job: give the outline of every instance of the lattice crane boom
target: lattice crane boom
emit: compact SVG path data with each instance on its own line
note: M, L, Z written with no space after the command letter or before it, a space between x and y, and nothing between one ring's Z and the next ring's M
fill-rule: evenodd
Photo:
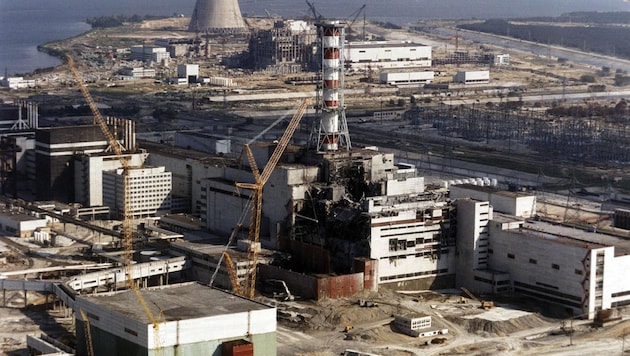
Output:
M95 103L84 82L83 78L77 69L72 58L73 57L67 56L68 66L77 81L79 88L92 112L95 121L99 126L109 143L109 147L113 149L123 168L123 173L121 177L123 182L123 190L122 194L123 206L123 221L122 228L124 256L126 271L127 286L133 291L143 310L149 319L153 326L158 350L159 348L158 332L160 320L154 315L133 279L131 269L133 260L132 255L133 248L132 243L133 236L131 227L132 219L130 208L131 204L129 194L129 173L130 165L123 153L119 143L109 129L104 119L100 113Z
M252 200L250 216L249 235L248 233L249 244L247 254L248 271L246 275L246 280L245 287L241 295L251 299L254 297L256 277L256 270L259 238L262 210L262 194L264 185L270 177L287 146L300 121L304 114L309 103L308 99L304 99L294 114L262 172L260 173L254 157L249 145L245 145L244 149L249 161L255 181L255 183L236 183L237 187L252 190Z

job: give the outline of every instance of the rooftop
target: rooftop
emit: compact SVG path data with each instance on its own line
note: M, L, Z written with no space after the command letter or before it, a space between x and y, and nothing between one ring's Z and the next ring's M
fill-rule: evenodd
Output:
M267 309L272 307L216 289L211 288L198 283L188 283L151 288L142 290L141 293L146 302L147 306L151 311L161 322L165 322L223 315L228 314ZM94 295L83 297L88 301L109 310L123 314L131 318L148 324L152 322L143 310L134 292L130 290L126 291Z
M569 245L588 248L601 248L613 246L615 249L615 256L630 255L630 240L625 238L609 234L556 224L540 221L525 221L522 226L523 228L519 230L521 234L526 234L531 236Z

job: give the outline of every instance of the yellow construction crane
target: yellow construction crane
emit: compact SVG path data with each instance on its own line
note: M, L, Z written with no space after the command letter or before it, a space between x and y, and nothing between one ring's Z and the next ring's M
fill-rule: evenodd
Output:
M294 114L262 172L260 172L249 144L244 145L244 150L247 156L255 181L254 183L236 183L237 187L251 190L251 204L249 230L248 236L249 244L247 254L247 270L245 284L242 288L236 277L235 267L227 252L224 253L226 260L226 265L234 293L248 298L253 299L255 291L257 258L260 229L262 206L262 197L263 187L271 175L281 157L306 110L309 100L304 98Z
M120 144L116 138L111 132L96 105L84 82L83 78L77 69L72 58L73 57L67 56L68 66L77 81L78 86L84 97L94 117L94 122L99 125L100 129L107 138L109 146L114 152L121 164L123 169L122 175L123 189L122 195L123 205L123 210L122 233L127 286L134 292L143 310L149 319L153 326L156 339L156 348L159 348L158 334L160 321L153 314L142 295L132 276L131 269L133 262L132 224L131 205L129 194L129 175L130 165L123 153Z
M90 356L94 356L93 344L92 340L90 322L85 312L80 308L79 310L84 324L84 329L86 340L87 355Z

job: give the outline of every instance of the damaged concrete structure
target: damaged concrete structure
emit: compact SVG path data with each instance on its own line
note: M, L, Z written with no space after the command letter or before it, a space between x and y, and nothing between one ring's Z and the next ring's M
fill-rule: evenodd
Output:
M249 52L255 69L263 69L277 74L298 73L310 66L315 57L313 48L317 38L315 27L304 21L289 20L287 21L276 21L271 29L263 29L254 31L249 41Z

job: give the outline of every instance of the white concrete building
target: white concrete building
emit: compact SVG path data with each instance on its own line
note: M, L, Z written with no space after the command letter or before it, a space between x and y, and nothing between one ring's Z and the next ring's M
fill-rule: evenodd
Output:
M89 319L92 338L94 355L172 355L176 354L195 355L231 355L234 345L246 345L250 355L259 356L275 355L277 351L276 340L276 308L196 283L186 283L145 289L141 291L151 315L145 311L134 293L130 290L111 293L101 293L91 296L81 296L76 298L76 310L81 309ZM79 342L77 348L78 354L88 354L86 342L84 323L80 313L76 313L77 335ZM151 317L157 321L158 327L154 327Z
M75 201L86 206L100 206L104 204L103 199L103 172L116 170L122 168L122 165L119 158L111 154L103 154L99 155L77 155L74 157ZM128 154L123 158L127 159L130 165L136 167L142 166L146 160L148 155L145 151L140 153Z
M381 72L379 76L380 82L384 84L396 85L413 84L422 84L431 83L434 79L434 71L410 71L408 72Z
M457 83L470 84L485 84L489 83L490 79L490 72L486 70L479 71L460 71L455 74L453 78L453 82Z
M125 67L118 70L121 75L135 79L144 78L155 78L156 74L156 70L152 68L136 67Z
M142 61L146 63L156 62L162 64L168 64L170 59L170 55L166 48L164 47L152 45L135 45L130 47L130 58L133 60L137 60Z
M0 80L0 85L7 88L12 89L17 89L30 88L35 87L36 83L35 80L29 80L25 79L22 77L5 77Z
M524 218L532 218L536 213L536 195L518 192L513 192L503 191L492 187L488 187L469 184L463 184L459 185L451 185L449 189L450 193L449 195L451 199L469 198L480 201L488 201L495 211Z
M344 59L346 67L351 70L359 70L364 71L372 69L400 68L431 67L432 61L432 50L430 46L422 45L409 42L394 42L380 41L378 42L350 42L344 48Z
M171 208L171 198L172 176L170 172L165 171L165 167L145 167L141 168L130 168L128 175L128 187L127 196L130 202L129 208L131 216L138 217L144 217L165 214L170 212ZM112 212L119 215L124 211L122 168L116 170L103 173L103 204L109 206Z
M260 240L263 247L270 248L277 248L279 234L284 224L294 219L293 201L303 200L310 188L310 184L316 181L318 176L318 167L284 164L278 166L271 175L263 191L263 201ZM253 182L252 175L244 171L231 168L226 168L224 177L204 180L207 206L201 212L202 219L209 230L227 236L235 226L252 192L244 189L236 191L235 182ZM249 219L245 218L243 228L249 228Z
M436 203L432 201L422 201L399 203L388 201L386 197L380 197L367 199L367 212L370 216L370 258L378 260L378 268L379 284L395 283L399 286L412 285L427 289L431 285L440 285L447 286L453 284L455 275L454 254L454 237L444 233L443 227L449 224L448 208L445 203Z
M402 315L394 315L394 319L393 323L401 327L414 331L422 329L431 328L431 316L427 315L407 314Z
M188 84L197 83L199 80L199 64L179 64L177 67L178 78L186 78Z
M508 54L498 54L500 55L496 55L493 62L495 66L505 66L510 65L510 55Z
M0 212L0 231L8 236L21 237L25 238L32 236L33 232L40 228L46 227L47 223L46 219L37 215L30 215L19 211L8 209L2 209Z

